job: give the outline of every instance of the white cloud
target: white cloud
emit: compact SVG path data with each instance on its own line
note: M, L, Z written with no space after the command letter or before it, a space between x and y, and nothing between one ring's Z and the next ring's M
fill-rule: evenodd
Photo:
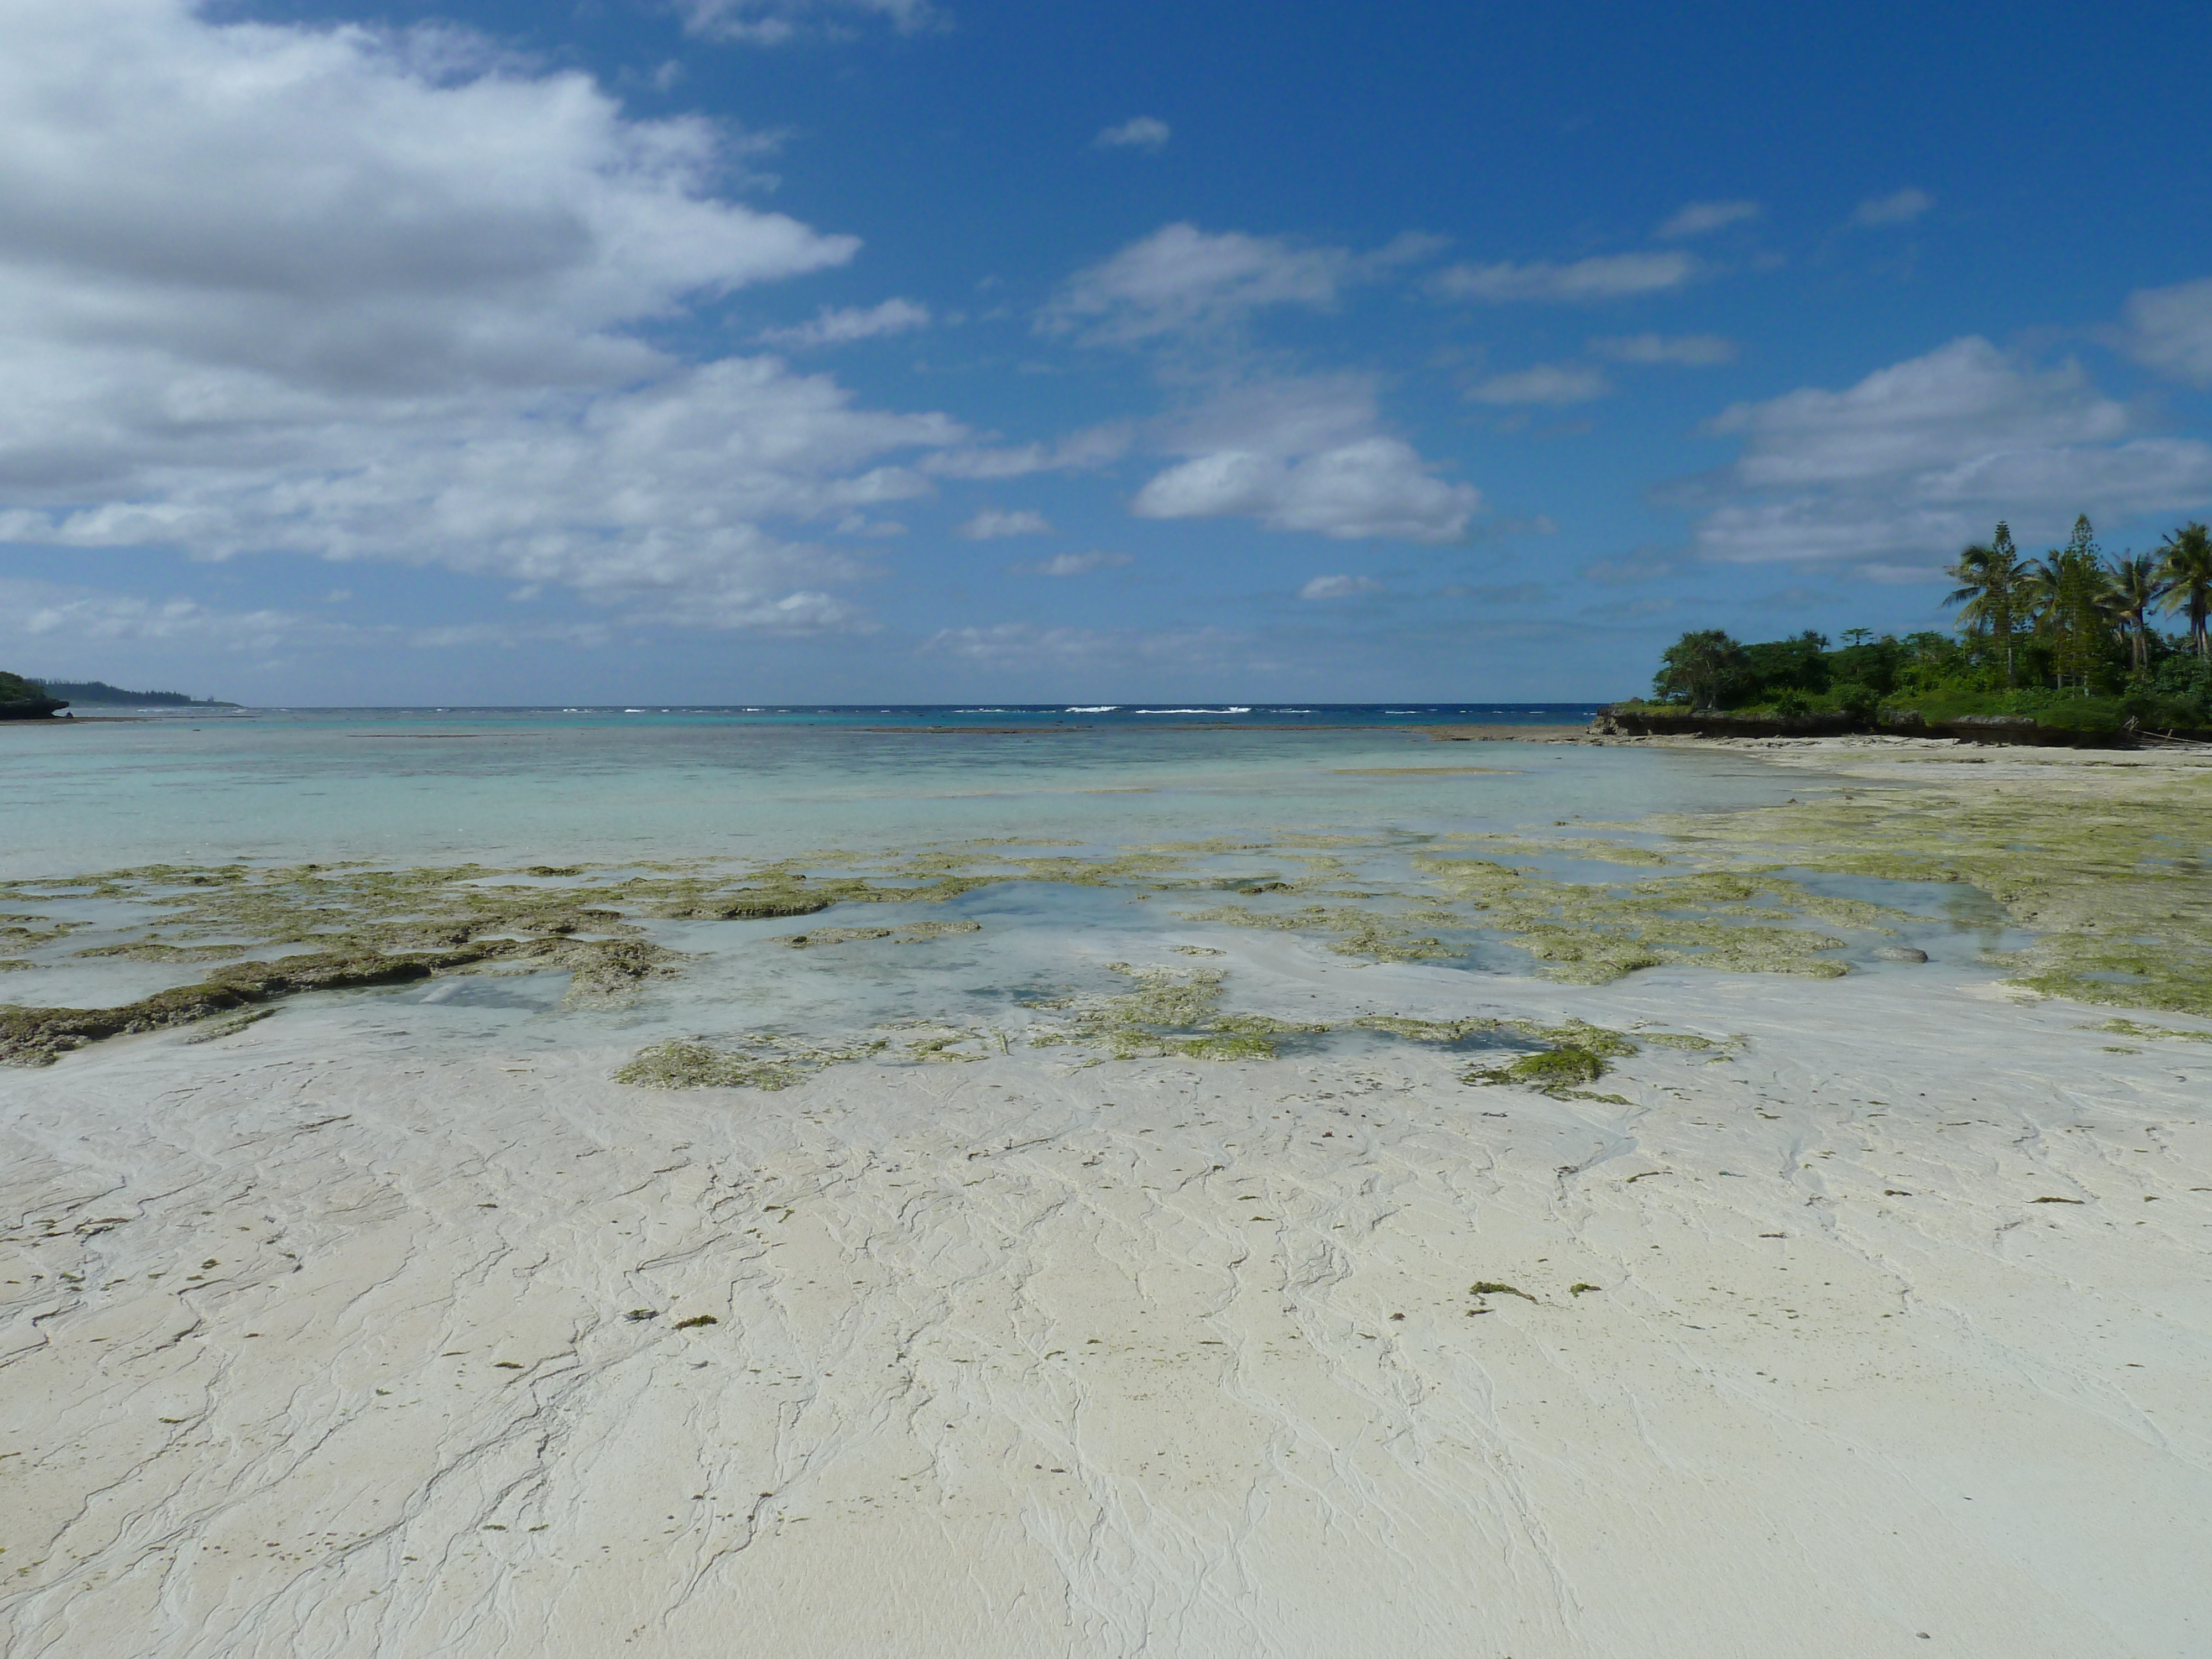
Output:
M886 21L903 33L912 33L939 22L940 15L925 0L678 0L688 31L708 38L774 46L810 34L848 33L854 18Z
M1241 636L1217 628L1156 631L1090 629L1073 627L1043 628L1030 622L942 629L925 644L924 650L944 653L992 667L1094 665L1098 664L1165 662L1183 672L1204 668L1219 661L1228 651L1242 643Z
M1169 141L1172 131L1166 122L1150 116L1137 116L1120 125L1108 127L1098 133L1093 142L1095 148L1133 148L1157 154Z
M590 649L605 645L612 635L605 625L595 623L560 623L520 624L491 623L440 625L408 630L404 642L418 649L476 649L488 647L512 650L526 645L551 643Z
M1127 453L1133 437L1128 424L1115 422L1075 433L1048 447L1039 442L1007 448L964 443L929 454L921 464L921 470L931 476L986 481L1020 477L1048 471L1069 471L1091 470L1111 463Z
M213 558L255 549L431 564L521 581L559 582L643 617L784 630L859 624L859 614L823 591L865 568L770 526L841 522L933 489L912 461L972 441L947 416L866 411L830 379L795 374L771 357L685 365L638 338L636 326L738 288L845 264L859 244L711 194L732 146L700 121L635 122L586 77L516 68L462 37L207 21L184 0L86 0L67 8L14 6L0 73L0 539L81 548L161 544Z
M1665 364L1706 366L1733 362L1738 353L1735 343L1723 337L1708 334L1668 337L1653 333L1591 339L1588 346L1592 353L1620 362L1647 365Z
M15 641L10 653L22 661L33 653L50 657L72 645L133 644L184 644L259 654L277 647L304 633L339 631L332 625L314 623L278 609L225 613L186 599L152 599L45 581L0 579L0 636ZM73 666L66 661L43 666L40 672L67 673Z
M1382 591L1382 584L1369 577L1338 574L1314 577L1299 588L1298 597L1303 600L1327 600Z
M1411 447L1395 438L1376 436L1289 461L1247 452L1220 452L1196 458L1156 476L1140 490L1132 507L1139 516L1164 519L1249 515L1273 529L1313 532L1341 539L1386 537L1422 543L1458 540L1481 501L1473 486L1441 482Z
M1843 392L1808 387L1768 401L1732 404L1711 423L1714 432L1743 434L1748 441L1735 471L1743 483L1755 487L1853 481L1969 462L2009 451L2116 440L2128 426L2124 407L2096 393L2077 366L2037 372L1978 337L1966 337L1928 354L1874 373Z
M2118 343L2136 361L2161 374L2201 386L2212 386L2212 279L2202 279L2174 286L2136 291L2125 304L2125 327Z
M957 533L968 539L982 540L1052 532L1053 527L1042 514L1029 510L1002 510L986 508L978 511L958 527Z
M1694 256L1680 249L1595 257L1564 264L1544 262L1451 266L1431 278L1431 289L1444 298L1500 303L1520 301L1559 303L1587 303L1679 289L1697 277L1704 268Z
M1851 216L1850 224L1862 228L1875 228L1909 222L1919 217L1934 205L1935 198L1926 191L1914 187L1905 187L1889 195L1869 198L1860 203Z
M1674 240L1699 235L1759 216L1763 210L1761 204L1750 199L1688 203L1668 218L1654 234L1661 240Z
M1187 222L1169 225L1072 277L1039 316L1039 326L1049 333L1083 326L1091 340L1132 343L1173 333L1233 325L1263 308L1284 306L1323 310L1334 308L1345 285L1367 280L1435 248L1433 239L1407 234L1367 256L1339 247L1300 247L1283 240L1233 232L1209 233Z
M757 337L763 343L796 349L835 345L927 327L933 319L927 307L900 298L893 298L869 308L823 308L813 320L793 326L763 331Z
M1190 458L1150 479L1131 504L1138 516L1164 519L1235 516L1252 517L1270 528L1311 532L1341 539L1388 538L1432 544L1460 539L1482 502L1480 492L1468 484L1443 482L1407 443L1380 432L1372 383L1362 376L1257 380L1229 387L1173 424L1165 447Z
M1083 575L1100 569L1127 567L1134 561L1127 552L1093 551L1079 554L1063 554L1034 563L1009 566L1009 574L1041 575L1059 578Z
M1538 365L1529 368L1490 377L1469 389L1467 395L1474 400L1495 404L1565 404L1607 396L1613 390L1601 370L1583 365Z
M1873 374L1844 392L1808 387L1762 403L1735 404L1711 424L1714 431L1743 435L1746 448L1695 533L1703 556L1729 561L1850 561L1869 574L1878 565L1930 571L2002 514L2025 541L2060 533L2076 512L2143 514L2191 508L2212 499L2212 446L2193 440L2131 436L2127 409L2099 393L2075 364L2043 370L1973 336Z

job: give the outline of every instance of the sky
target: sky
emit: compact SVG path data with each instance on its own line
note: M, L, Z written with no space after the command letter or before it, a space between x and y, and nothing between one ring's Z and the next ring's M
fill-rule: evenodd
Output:
M1594 700L1636 693L1677 633L1943 628L1944 564L2003 517L2032 553L2088 513L2107 551L2143 550L2212 505L2212 186L2201 81L2212 17L2201 4L1574 4L865 0L0 0L0 668L276 704L1247 700Z

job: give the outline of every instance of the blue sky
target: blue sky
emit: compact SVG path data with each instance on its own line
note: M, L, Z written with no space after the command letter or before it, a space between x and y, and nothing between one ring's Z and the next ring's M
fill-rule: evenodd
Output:
M2089 511L2108 550L2142 549L2212 503L2212 177L2203 159L2202 7L1765 6L923 3L923 0L590 0L589 4L192 5L179 0L0 1L0 665L279 702L1264 698L1583 699L1638 690L1674 632L1941 626L1942 564L2002 514L2033 550Z

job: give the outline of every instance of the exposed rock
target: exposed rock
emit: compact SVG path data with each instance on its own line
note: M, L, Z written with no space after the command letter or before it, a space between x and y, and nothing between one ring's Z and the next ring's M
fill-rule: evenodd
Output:
M1912 963L1925 963L1929 959L1925 951L1914 947L1895 945L1887 945L1876 948L1872 953L1876 959L1887 962Z

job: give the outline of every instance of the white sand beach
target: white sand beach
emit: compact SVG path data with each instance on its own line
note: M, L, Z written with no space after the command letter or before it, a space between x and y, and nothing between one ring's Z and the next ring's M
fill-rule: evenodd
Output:
M2174 1015L2115 1036L2110 1008L2008 994L1990 974L1936 963L1820 980L1662 967L1595 988L1332 955L1293 935L1258 933L1224 949L1243 1006L1288 1018L1316 1006L1438 1021L1485 1014L1706 1038L1704 1048L1648 1040L1592 1088L1557 1096L1466 1080L1467 1058L1419 1044L1225 1065L1174 1057L1087 1063L1018 1047L965 1065L836 1065L785 1090L641 1090L609 1080L635 1045L426 1049L374 998L314 997L215 1042L123 1036L0 1079L0 1196L9 1315L0 1353L0 1626L10 1656L1468 1656L1534 1659L1942 1654L1988 1659L2176 1658L2212 1651L2202 1565L2212 1554L2212 1022ZM1822 767L1918 764L1875 752Z

